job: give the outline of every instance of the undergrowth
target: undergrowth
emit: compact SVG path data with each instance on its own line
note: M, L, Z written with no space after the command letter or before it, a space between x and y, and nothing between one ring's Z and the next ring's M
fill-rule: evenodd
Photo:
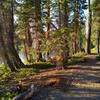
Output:
M73 64L80 63L85 61L85 56L84 58L85 54L84 52L78 52L74 54L73 54L71 58L70 56L69 63L69 64Z
M97 60L100 60L100 55L99 53L96 57Z
M19 81L23 78L25 78L35 74L38 72L39 72L39 70L45 69L53 67L53 65L48 62L43 63L41 62L37 63L34 63L30 68L26 67L27 68L22 68L17 72L11 72L8 68L3 65L5 64L0 64L0 100L11 100L11 98L15 96L16 95L18 94L16 93L17 94L9 92L10 88L16 85L18 82Z

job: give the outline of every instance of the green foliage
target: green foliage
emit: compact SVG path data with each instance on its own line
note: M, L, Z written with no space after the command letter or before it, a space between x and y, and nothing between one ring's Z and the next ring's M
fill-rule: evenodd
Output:
M95 47L91 49L91 53L96 53L97 52L97 48Z
M19 83L17 82L23 78L27 77L31 75L34 75L35 74L37 70L33 70L36 68L23 68L19 70L21 71L17 72L10 72L10 70L5 67L4 64L1 64L0 67L0 91L1 89L2 93L0 93L0 100L11 100L12 98L13 97L17 95L19 93L12 93L8 90L17 83Z
M95 57L97 58L95 59L100 60L100 54Z
M80 51L81 52L78 52L72 55L72 57L84 57L85 53Z
M8 92L4 92L4 93L0 95L0 100L13 100L11 99L19 94L17 93L13 93L6 91Z
M40 62L42 63L39 62L39 63L32 64L34 65L30 68L21 68L19 72L10 72L10 70L6 68L2 63L0 66L0 77L1 75L0 80L0 90L4 90L0 95L0 100L11 100L12 98L13 97L17 95L19 93L10 93L9 90L12 86L14 86L17 82L23 78L27 77L31 75L33 75L37 72L39 72L39 70L50 68L55 66L53 65L52 64L48 62L44 63Z
M100 3L99 5L100 0L94 0L93 5L92 3L93 15L93 29L92 29L94 33L97 38L99 37L100 39Z
M44 63L37 63L33 65L33 71L35 67L35 70L39 70L44 69L55 67L55 66L48 62Z
M45 48L47 47L47 51L48 50L55 53L56 54L57 53L61 54L59 53L62 53L65 48L65 45L68 45L69 47L70 43L70 36L69 32L70 34L70 29L62 28L55 31L51 31L50 33L50 36L46 43L47 44L43 46L47 46ZM66 42L65 43L65 41L66 41ZM59 52L56 52L57 51Z
M72 56L69 60L69 64L73 64L80 63L85 61L85 57L84 59L85 53L83 52L78 52Z
M19 80L22 78L29 76L31 74L35 74L35 72L31 69L33 68L24 68L20 69L20 71L16 73L12 73L15 75L14 80L18 81Z

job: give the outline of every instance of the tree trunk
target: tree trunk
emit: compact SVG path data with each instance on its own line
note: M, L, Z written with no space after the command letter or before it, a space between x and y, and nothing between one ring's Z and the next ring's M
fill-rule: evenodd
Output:
M51 24L50 19L50 0L47 0L47 34L46 38L47 40L48 38L49 38L50 28L51 28L50 25ZM48 50L47 53L47 58L49 58L49 53L48 46L46 46L47 50ZM46 42L47 45L47 41L46 39Z
M17 71L15 67L14 65L13 67L13 64L10 60L8 55L7 52L3 39L2 33L0 30L0 54L3 60L5 65L9 68L10 68L11 71ZM1 26L0 29L1 30Z
M25 56L27 61L30 62L28 55L28 49L25 39L23 40L24 48Z
M88 0L88 9L89 13L88 20L88 33L86 35L86 53L89 54L91 53L91 30L92 18L92 13L90 5L90 0Z
M6 43L8 47L9 55L11 58L12 56L12 61L13 61L15 66L17 67L15 68L19 68L23 66L24 66L24 65L19 57L19 56L16 50L15 51L14 42L14 22L13 13L14 13L13 9L14 5L14 1L13 0L10 2L10 6L8 8L8 24L9 22L8 26L9 25L7 29L8 31L7 32L7 43ZM10 29L8 29L8 28L9 28Z
M73 37L73 53L76 53L78 50L78 33L79 23L78 18L79 20L78 7L78 1L76 0L74 0L74 16L73 25L74 29L73 27L74 30L73 35L72 39Z
M29 25L28 25L26 29L27 31L25 33L25 38L24 42L25 54L27 61L32 63L33 61L33 57L31 52L33 51L31 51L32 47L32 41L33 43L32 39L31 35L32 35L30 31L28 30L30 29ZM28 24L30 23L26 23Z
M34 15L35 23L35 39L34 37L35 45L36 45L34 49L35 49L36 61L38 62L40 59L40 44L39 37L41 30L41 0L34 0L35 12L35 17ZM33 44L34 44L34 43L33 42ZM34 46L33 45L33 47L34 47Z
M97 52L99 55L100 51L99 53L99 49L100 37L100 33L98 33L97 36Z
M99 55L99 45L100 39L98 37L97 42L97 52Z
M59 2L58 6L58 10L59 14L58 22L59 30L61 27L61 4L60 0L59 0L58 4Z
M24 65L21 61L21 59L20 59L18 54L16 50L15 51L14 42L14 25L13 20L14 22L13 15L13 1L8 3L10 4L9 5L7 9L3 9L3 8L0 9L1 11L2 21L1 25L3 28L2 34L3 33L4 34L5 32L5 41L4 42L6 43L3 43L3 40L2 41L2 45L4 45L3 48L5 49L4 53L4 57L6 61L6 65L8 65L11 70L11 71L15 71L16 69L22 67L20 66L24 66ZM2 7L2 3L4 3L3 1L1 4ZM5 10L5 12L2 11ZM2 39L3 39L3 37L1 37Z
M0 2L0 54L3 60L5 65L10 68L11 71L16 71L15 65L14 67L13 64L10 60L8 54L7 49L5 45L3 36L4 34L3 20L2 6L2 2Z
M68 2L65 0L63 5L64 7L64 20L63 25L65 29L65 31L63 35L64 40L63 38L64 44L63 57L63 67L65 67L67 65L69 52L68 43L68 38L67 34L66 30L67 32L66 28L68 28Z

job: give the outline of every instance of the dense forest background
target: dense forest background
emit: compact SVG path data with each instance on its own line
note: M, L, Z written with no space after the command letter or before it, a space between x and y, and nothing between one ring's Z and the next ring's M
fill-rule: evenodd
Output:
M99 17L100 11L99 0L89 1L91 0L85 1L87 0L1 0L0 3L0 57L5 64L7 66L13 71L22 67L23 66L25 66L21 60L22 57L24 61L28 63L32 63L42 61L47 61L51 56L55 56L58 55L63 57L63 63L64 67L67 63L69 57L78 52L82 51L88 54L92 52L93 50L98 53L99 53L99 49L100 27L100 15Z
M72 94L67 94L74 98L78 95L80 96L85 100L91 100L89 99L85 99L82 96L84 93L84 96L88 93L90 96L95 95L99 95L98 99L93 100L99 100L100 94L99 92L94 92L94 87L96 91L96 89L100 89L100 79L99 81L100 75L100 35L100 0L0 0L0 100L11 100L15 96L25 91L29 84L33 82L33 83L38 84L37 87L42 86L44 94L46 93L43 87L47 86L52 86L55 84L61 88L68 89L72 83L76 90L80 88L83 86L86 89L90 89L92 91L91 93L87 90L84 92L83 91L84 88L80 89L80 93L83 93L82 95L76 91L74 92L79 94L77 94L72 95L73 91L72 90ZM24 93L24 94L21 98L27 98L30 97L25 95L32 95L35 90L33 84L31 84L31 89ZM21 100L21 99L14 99L12 100ZM55 100L61 100L59 99L52 99ZM45 82L44 79L48 79ZM40 100L45 100L43 99L37 99ZM51 99L45 99L48 100L53 100ZM37 75L37 78L34 76ZM28 100L26 99L22 99L23 100ZM52 70L51 72L48 70ZM35 100L33 96L33 99Z

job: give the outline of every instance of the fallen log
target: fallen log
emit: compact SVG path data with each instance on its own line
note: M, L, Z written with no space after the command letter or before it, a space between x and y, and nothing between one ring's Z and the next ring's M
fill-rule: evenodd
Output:
M33 93L37 93L37 90L38 92L41 88L48 87L52 87L60 89L67 89L68 91L68 89L72 83L73 81L73 79L68 79L71 77L65 77L61 75L62 76L57 75L59 76L56 75L54 76L47 77L47 75L45 78L45 76L41 78L33 80L25 81L27 80L23 81L25 80L18 82L20 83L16 86L15 90L18 91L26 90L26 91L17 96L12 99L13 100L30 100L30 98L35 94ZM29 88L29 84L31 84L30 86Z
M20 94L12 99L13 100L26 100L30 98L33 94L36 89L34 85L32 84L31 84L27 91L23 92L24 93Z
M54 78L55 79L51 79L44 82L40 82L38 85L36 84L33 85L33 84L30 85L26 91L13 98L12 100L27 100L32 97L33 94L41 88L48 86L54 86L57 82L58 80ZM23 87L20 83L18 91L19 89L20 91ZM28 86L24 86L24 88L26 87Z

